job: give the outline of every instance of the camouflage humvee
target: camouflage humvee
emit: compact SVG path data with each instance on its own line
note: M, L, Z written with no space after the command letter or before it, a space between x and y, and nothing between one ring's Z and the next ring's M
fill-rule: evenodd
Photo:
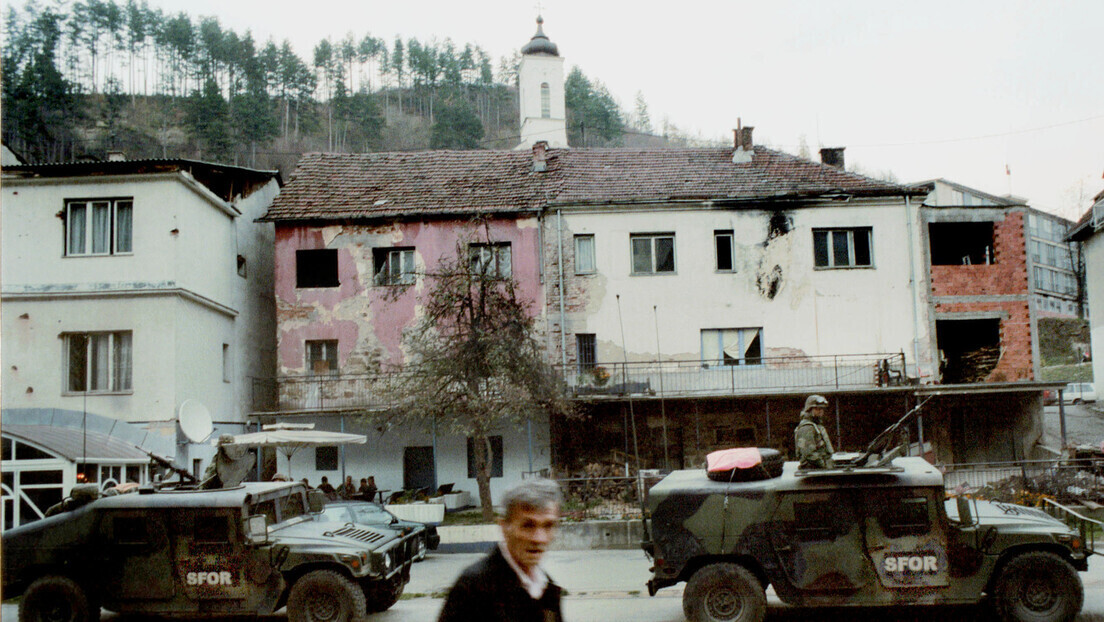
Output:
M1043 622L1070 620L1080 611L1084 593L1077 571L1086 571L1092 533L1073 529L1038 509L1006 504L946 498L941 472L920 457L894 459L879 466L799 471L796 462L786 462L780 476L747 482L719 482L708 479L704 470L675 471L651 488L646 506L650 514L643 548L654 563L648 593L686 581L683 603L687 618L694 621L759 621L766 611L765 588L770 584L784 603L807 607L931 605L975 603L987 594L1004 620Z
M95 622L102 607L111 611L172 616L269 614L286 605L289 620L340 622L363 618L367 612L385 610L396 602L409 578L413 545L411 538L390 530L350 524L315 522L310 513L320 511L324 502L320 492L310 493L300 483L247 483L214 490L147 488L124 494L101 497L93 485L77 487L58 513L3 534L3 591L5 598L21 595L19 622Z

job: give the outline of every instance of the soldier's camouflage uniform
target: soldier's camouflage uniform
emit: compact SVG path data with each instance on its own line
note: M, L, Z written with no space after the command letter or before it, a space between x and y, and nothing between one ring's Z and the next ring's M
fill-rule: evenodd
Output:
M834 452L833 447L824 426L817 421L818 417L809 412L805 411L794 433L797 458L801 469L818 468L833 468L832 456Z

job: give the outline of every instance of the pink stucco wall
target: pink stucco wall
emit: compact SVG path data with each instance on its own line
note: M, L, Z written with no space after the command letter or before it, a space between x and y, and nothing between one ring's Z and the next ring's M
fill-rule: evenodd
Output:
M304 342L308 340L338 340L339 372L352 374L374 372L383 364L394 364L403 362L402 331L416 320L418 306L428 289L423 278L394 297L394 287L374 285L373 248L414 247L418 271L431 271L443 257L453 257L458 239L475 231L466 221L434 221L378 225L280 226L276 228L275 255L275 293L277 310L279 374L294 375L306 372ZM476 238L510 243L513 275L525 300L530 302L534 315L542 305L538 255L539 228L536 217L517 220L495 220L488 224L488 235L480 227ZM330 288L296 288L296 250L335 248L338 252L339 287Z

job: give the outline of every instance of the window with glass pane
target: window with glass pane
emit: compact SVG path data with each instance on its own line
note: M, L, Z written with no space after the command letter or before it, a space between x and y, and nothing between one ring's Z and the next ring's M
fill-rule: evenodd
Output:
M575 270L576 274L587 274L596 272L595 245L594 235L590 234L574 236L575 256Z
M484 244L471 244L469 248L470 267L473 273L494 278L508 278L512 277L511 254L511 243L498 243Z
M872 229L868 227L860 228L832 229L813 229L814 266L822 268L872 267L872 252L871 245Z
M715 241L716 271L732 271L734 268L733 255L733 233L730 229L726 231L715 231L714 236Z
M376 273L376 283L380 285L407 285L415 283L415 260L413 248L378 248L373 250Z
M701 330L702 359L704 364L724 366L743 365L757 365L762 364L763 351L762 342L762 327L752 327L750 328L706 329Z
M541 118L550 118L550 105L551 97L549 83L542 83L540 87L541 105Z
M577 348L577 360L580 373L593 370L596 365L596 334L576 334Z
M671 273L675 271L674 242L674 234L640 234L631 236L630 240L632 256L632 274L640 274Z
M93 393L130 391L132 387L132 331L75 333L65 335L67 370L66 390L70 392L88 392Z
M93 200L70 201L66 203L66 256L121 254L132 252L133 224L133 201L129 199L99 199Z

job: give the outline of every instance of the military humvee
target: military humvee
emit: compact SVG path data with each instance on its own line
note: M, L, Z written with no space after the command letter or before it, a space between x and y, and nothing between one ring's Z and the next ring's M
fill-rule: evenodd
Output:
M409 578L413 540L391 530L350 524L314 522L309 513L320 511L324 502L321 493L307 491L300 483L248 483L212 490L185 488L157 490L152 487L113 496L100 496L94 485L76 487L60 512L3 534L3 585L5 598L21 594L19 622L96 622L102 607L112 611L172 616L269 614L286 605L289 620L343 622L386 609L396 602Z
M1084 591L1077 571L1086 571L1093 535L1087 521L1074 514L1077 530L1040 510L1009 504L946 498L941 472L920 457L890 459L874 467L844 467L824 470L798 470L797 462L786 462L779 476L744 482L713 482L702 469L673 472L649 490L644 549L653 563L648 593L686 581L683 604L687 618L694 621L760 621L766 612L765 589L769 584L784 603L806 607L933 605L977 603L987 594L1003 620L1042 622L1071 620L1080 610Z

